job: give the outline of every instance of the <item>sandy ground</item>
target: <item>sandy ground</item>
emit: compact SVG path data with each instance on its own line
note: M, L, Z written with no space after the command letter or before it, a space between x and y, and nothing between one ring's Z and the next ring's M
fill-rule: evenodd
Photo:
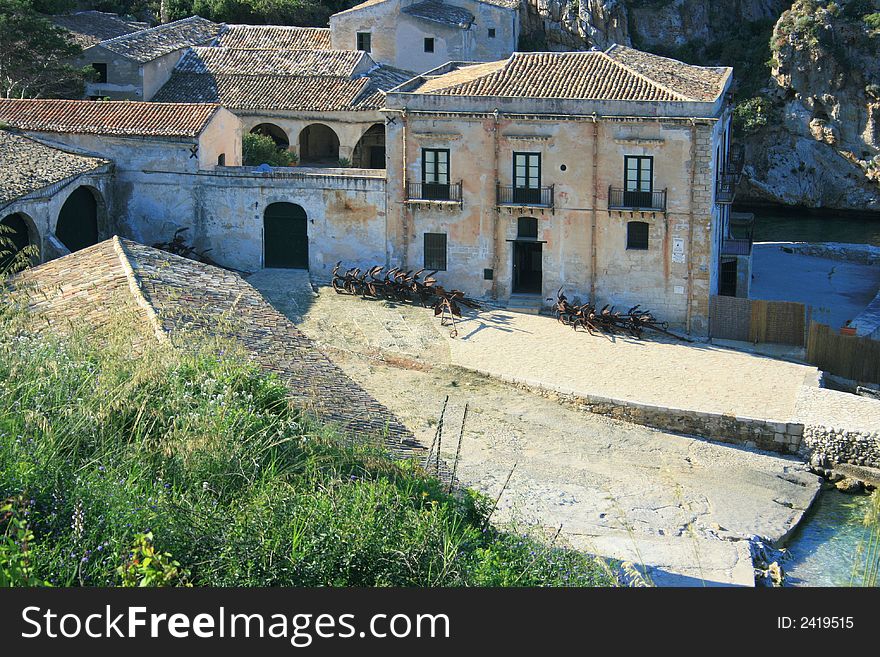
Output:
M753 248L751 297L758 299L795 301L813 306L813 319L836 328L843 326L846 320L852 320L863 311L873 299L880 287L880 268L807 255L785 253L778 243L757 243Z
M569 339L562 348L575 348L571 331L546 318L498 313L478 324L461 324L459 340L451 340L428 310L336 295L326 287L314 297L301 274L266 270L248 279L317 342L345 371L391 409L424 442L430 445L444 399L449 395L441 453L447 463L454 464L465 404L470 404L457 467L460 481L495 498L515 464L509 487L503 492L494 521L553 531L562 526L561 539L569 545L601 555L645 563L655 583L668 585L753 584L752 566L745 537L755 534L778 540L792 529L818 489L818 480L795 461L654 430L587 413L458 367L458 359L477 361L493 349L515 371L532 367L553 371L538 348L542 332ZM610 344L594 351L618 347L618 358L632 358L632 372L657 358L672 357L681 346L660 342L660 353L649 344ZM657 389L672 382L648 376L646 385ZM580 334L579 350L601 339ZM752 357L731 352L735 363L751 362ZM700 349L699 353L717 356L720 350Z

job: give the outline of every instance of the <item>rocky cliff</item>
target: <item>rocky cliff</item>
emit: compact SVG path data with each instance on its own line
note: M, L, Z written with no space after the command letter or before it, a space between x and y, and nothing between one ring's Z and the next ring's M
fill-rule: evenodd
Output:
M617 42L697 64L735 66L737 135L746 145L747 163L739 200L830 208L880 211L880 0L723 0L527 0L527 29L532 45L555 49L605 48Z

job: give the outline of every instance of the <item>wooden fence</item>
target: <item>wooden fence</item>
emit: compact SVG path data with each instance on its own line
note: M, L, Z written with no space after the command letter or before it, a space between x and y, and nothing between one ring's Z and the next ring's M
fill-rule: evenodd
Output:
M806 309L804 304L792 302L757 300L725 296L711 296L710 301L710 337L742 341L775 343L799 346L805 345Z
M864 383L880 384L880 342L866 337L842 335L827 325L811 321L807 343L807 360L822 370L838 376Z

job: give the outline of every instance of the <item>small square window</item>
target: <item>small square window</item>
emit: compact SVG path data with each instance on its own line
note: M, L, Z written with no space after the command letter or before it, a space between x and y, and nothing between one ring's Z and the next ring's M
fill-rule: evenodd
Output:
M645 222L636 221L632 221L627 223L627 250L647 250L649 242L649 224Z
M447 235L444 233L424 233L424 267L429 270L445 271L447 267Z
M371 32L358 32L356 36L357 46L357 50L367 52L371 52Z
M496 36L496 29L494 28L488 28L488 38L495 38Z
M424 52L430 53L434 53L434 38L424 38Z

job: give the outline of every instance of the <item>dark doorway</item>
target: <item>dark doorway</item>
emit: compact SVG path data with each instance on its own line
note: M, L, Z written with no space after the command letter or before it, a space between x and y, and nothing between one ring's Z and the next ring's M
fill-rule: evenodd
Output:
M328 126L321 124L312 124L302 129L299 138L300 149L299 156L300 163L330 166L339 166L339 139L335 132Z
M98 242L98 229L97 214L98 204L94 193L88 187L79 187L68 197L60 211L55 233L59 240L72 252L91 246Z
M297 204L280 202L269 205L264 212L264 267L269 268L284 268L309 269L307 216L305 210Z
M730 260L721 262L719 282L719 295L724 296L736 296L737 288L737 261L735 258Z
M514 293L540 294L542 290L542 244L538 242L518 241L514 242L513 290Z
M0 244L0 275L4 272L19 252L30 244L29 232L27 224L23 216L19 214L14 214L4 218L0 223L11 231L11 232L5 230L0 233L0 238L4 238L4 242Z
M353 150L352 161L353 166L359 168L382 169L386 168L385 159L385 124L374 124L363 134Z

